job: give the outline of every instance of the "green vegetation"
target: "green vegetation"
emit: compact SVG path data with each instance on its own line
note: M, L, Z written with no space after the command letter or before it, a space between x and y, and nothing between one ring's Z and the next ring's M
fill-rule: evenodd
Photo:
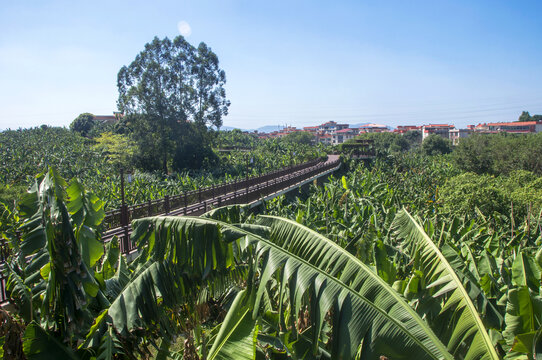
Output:
M21 239L5 231L12 253L9 264L8 294L16 307L17 316L5 314L17 336L4 350L21 349L30 360L52 354L72 359L149 357L190 359L319 358L470 359L533 358L538 351L542 314L539 310L542 263L538 260L542 238L542 218L531 213L516 223L507 213L491 213L462 214L460 208L444 213L437 188L459 174L447 158L405 154L377 161L370 169L347 160L344 175L321 186L312 186L308 197L287 203L283 197L266 204L266 215L255 216L239 206L215 209L201 217L153 217L134 221L132 239L140 251L132 262L120 253L116 238L104 247L99 238L104 204L74 179L67 184L53 168L38 178L19 206ZM531 173L518 172L508 179L523 185L539 179Z
M518 119L519 122L530 121L538 121L542 120L542 115L533 115L531 116L529 112L525 111L524 110Z
M447 154L452 152L452 146L451 141L440 136L435 134L431 134L425 138L422 143L421 149L424 154L429 155Z
M530 171L538 175L542 175L542 133L514 135L505 133L503 134L473 134L467 138L461 139L453 154L454 161L461 170L481 174L505 175L517 170L525 170Z
M359 135L357 139L373 140L375 152L378 156L385 156L390 154L394 154L407 151L414 151L418 149L422 142L422 134L418 131L409 131L403 134L389 132L379 133L364 133ZM355 140L348 140L347 143L353 142Z
M128 117L127 122L132 124L130 130L138 147L137 159L139 166L147 170L161 170L166 174L171 166L176 171L187 168L200 168L212 153L207 132L207 126L221 127L222 123L222 116L227 114L229 102L226 98L224 86L226 81L225 72L219 68L218 58L206 44L202 43L196 48L187 42L181 35L172 40L154 38L129 66L122 67L118 73L119 109Z
M303 131L295 131L297 132L292 132L283 137L285 142L296 144L303 144L307 145L312 143L315 141L315 137L309 132Z
M506 176L495 177L491 175L483 174L466 173L450 178L440 191L440 200L443 206L442 212L456 214L474 214L479 209L485 214L492 214L496 212L500 214L509 214L517 220L521 220L530 214L537 215L542 211L542 178L524 170L517 170Z
M135 151L135 145L131 139L124 135L118 134L114 134L110 132L105 132L100 134L100 136L94 139L96 143L93 147L94 150L101 154L102 157L106 158L107 163L111 164L114 169L122 169L120 168L128 169L133 162L133 158Z
M289 202L283 197L267 203L267 213L289 218L307 226L332 240L365 263L374 266L377 273L404 297L425 320L456 358L477 358L473 353L464 353L473 345L451 351L452 338L463 338L462 332L478 336L477 345L490 343L485 350L478 349L480 358L531 358L541 344L537 334L542 324L542 313L532 306L540 301L541 264L537 261L542 240L542 219L540 211L540 178L529 172L517 172L508 177L497 178L500 184L491 181L494 177L458 172L446 157L428 158L422 156L404 155L385 161L378 161L372 169L356 166L339 179L333 179L322 187L312 187L308 197ZM460 324L468 308L475 309L480 317L478 324L479 333ZM453 277L452 271L464 288L449 283ZM470 298L471 304L459 304L466 295ZM413 217L406 216L402 208L408 208ZM511 196L515 202L513 208L507 202ZM463 309L454 315L453 306ZM531 322L521 320L523 316L530 316ZM496 349L497 354L491 355L490 347Z
M324 156L330 149L313 143L311 134L297 131L281 139L260 140L253 134L217 131L229 106L223 87L226 79L216 56L203 42L196 49L180 36L172 41L155 39L119 75L119 106L125 115L114 125L96 123L93 114L81 114L68 129L43 127L0 132L0 226L10 311L0 310L0 355L6 358L133 359L461 359L537 359L542 352L542 134L522 136L502 135L475 135L462 141L453 151L449 141L433 134L421 142L420 132L365 134L359 137L370 140L377 159L367 165L343 154L343 171L319 187L316 181L296 198L281 196L263 204L259 214L242 205L214 209L199 217L150 217L132 221L132 240L138 251L129 256L121 253L118 238L102 242L104 211L120 207L120 171L126 172L125 195L128 204L140 203L238 177L258 174ZM535 118L524 112L520 118Z
M131 181L125 183L126 200L128 204L140 203L180 193L235 178L244 177L248 174L255 175L317 158L325 155L325 147L318 146L290 144L280 140L260 141L252 136L240 133L233 141L229 132L212 132L214 148L208 157L216 160L207 162L195 170L185 170L170 174L163 174L159 172L145 172L133 166L137 155L137 147L129 135L104 132L91 140L65 128L40 127L32 129L8 130L0 133L0 154L2 161L0 172L0 201L13 210L13 205L33 182L34 175L44 171L50 166L57 168L61 176L67 179L78 178L84 186L104 201L106 210L120 207L120 167L124 167L125 172L132 172ZM242 149L231 149L225 152L217 151L224 144L232 144L240 138L251 148L250 153ZM196 150L187 149L187 155Z
M94 127L96 125L94 119L94 115L90 113L82 113L75 119L73 121L70 125L70 130L77 132L83 136L87 136Z

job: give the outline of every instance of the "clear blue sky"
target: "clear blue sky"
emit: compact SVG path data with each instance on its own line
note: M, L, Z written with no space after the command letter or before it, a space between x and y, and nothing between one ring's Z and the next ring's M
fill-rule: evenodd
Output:
M401 124L452 123L460 127L481 122L516 120L522 110L542 114L542 1L402 1L368 0L348 1L245 1L226 0L206 1L60 1L26 0L22 1L1 1L0 7L0 129L37 126L43 124L66 126L80 113L111 114L116 108L116 75L121 66L129 64L154 36L173 38L179 34L179 22L184 21L189 24L192 33L185 38L195 46L202 41L208 44L218 56L227 75L226 94L231 101L230 113L224 120L224 125L245 128L290 124L300 127L332 120L348 123L373 122L396 126Z

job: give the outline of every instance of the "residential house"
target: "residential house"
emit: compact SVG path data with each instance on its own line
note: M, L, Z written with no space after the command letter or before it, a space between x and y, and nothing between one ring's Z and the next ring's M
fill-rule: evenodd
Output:
M400 125L392 132L403 134L409 131L421 131L421 126L405 125L406 126Z
M489 123L479 124L473 129L477 132L486 133L497 133L501 132L516 133L535 133L542 132L542 121L525 121L523 122L507 122Z
M385 132L389 132L389 128L385 125L379 124L368 124L364 125L360 125L359 130L360 133L368 133Z
M458 129L454 128L454 129L449 130L449 138L452 142L453 145L457 145L462 137L463 138L470 136L469 135L474 131L470 128L464 129Z
M332 138L331 143L334 145L341 144L346 141L350 139L352 139L359 135L359 129L357 128L346 128L348 129L343 129L339 130L332 134L331 133Z
M349 124L339 124L334 121L330 121L323 124L322 124L318 127L318 131L321 132L325 134L332 134L337 131L340 130L344 129L349 128Z
M435 134L447 139L449 139L450 138L449 133L450 130L455 128L455 126L454 125L442 124L430 124L428 125L423 125L422 128L422 140L423 140L428 136L431 134Z

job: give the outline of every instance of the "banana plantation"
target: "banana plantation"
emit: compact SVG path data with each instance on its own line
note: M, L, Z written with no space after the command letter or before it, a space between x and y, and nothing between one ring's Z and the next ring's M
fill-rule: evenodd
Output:
M121 190L120 169L124 168L124 173L130 176L124 187L126 204L130 205L158 199L222 182L252 176L308 161L326 155L325 149L321 146L290 144L276 140L264 142L258 142L248 135L231 139L232 134L226 133L216 135L215 150L207 167L165 174L157 171L146 171L134 165L133 156L124 148L120 148L110 144L102 144L93 139L82 137L78 133L62 128L44 126L31 129L7 130L0 133L0 207L12 209L14 201L32 185L34 176L50 166L54 166L65 179L77 178L88 189L103 201L106 211L118 208L121 204ZM231 145L240 144L240 140L245 140L240 149ZM227 151L219 151L221 146L233 148Z
M67 183L54 167L32 179L29 189L13 211L2 214L2 235L9 243L9 255L5 261L6 293L10 303L0 311L0 349L6 359L355 359L536 359L542 356L542 249L542 219L536 178L529 178L532 193L515 196L515 180L476 186L486 192L458 195L449 180L464 175L445 157L407 153L386 156L369 165L344 157L342 170L322 184L316 182L296 196L281 196L264 203L257 212L243 205L216 208L199 217L149 217L133 221L131 239L138 251L122 255L117 238L105 243L101 240L105 201L75 177ZM463 199L469 203L465 208L455 207L456 199ZM483 204L499 201L497 205L486 208Z

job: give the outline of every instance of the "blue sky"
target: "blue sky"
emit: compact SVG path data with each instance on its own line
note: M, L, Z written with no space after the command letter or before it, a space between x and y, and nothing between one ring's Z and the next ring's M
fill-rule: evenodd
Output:
M80 113L109 114L116 110L116 74L121 67L130 63L154 36L172 38L179 35L179 22L186 21L192 32L185 38L195 46L203 40L218 56L227 76L226 92L231 102L230 113L224 120L224 125L245 128L291 124L299 127L318 124L330 120L347 123L375 122L395 126L404 124L451 123L461 127L482 122L516 120L522 110L542 114L542 29L540 25L541 1L363 1L237 1L233 0L199 1L46 1L29 0L25 1L1 1L0 8L0 129L37 126L43 124L66 126Z

